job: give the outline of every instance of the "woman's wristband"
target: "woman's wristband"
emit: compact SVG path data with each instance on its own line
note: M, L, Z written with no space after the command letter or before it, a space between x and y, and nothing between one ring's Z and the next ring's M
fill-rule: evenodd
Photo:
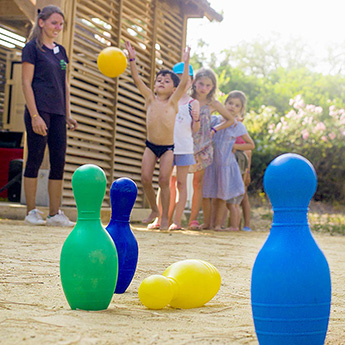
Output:
M32 119L38 116L38 114L35 114L31 116Z
M130 62L135 61L135 58L130 58L129 60Z
M200 118L196 120L194 119L193 118L194 122L200 122Z
M212 130L215 132L213 133L217 133L217 130L213 127L211 127L211 131Z

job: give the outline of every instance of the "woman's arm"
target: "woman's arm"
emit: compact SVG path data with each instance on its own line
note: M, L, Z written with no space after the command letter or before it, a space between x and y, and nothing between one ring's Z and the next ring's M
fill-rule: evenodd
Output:
M22 62L22 88L24 95L27 107L29 111L31 118L33 131L38 134L43 136L47 136L47 127L45 122L40 116L38 112L32 87L32 83L34 72L35 65L27 62Z

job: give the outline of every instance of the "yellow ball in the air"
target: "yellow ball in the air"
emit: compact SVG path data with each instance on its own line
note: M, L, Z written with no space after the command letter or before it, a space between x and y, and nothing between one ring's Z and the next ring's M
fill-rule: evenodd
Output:
M113 78L117 77L124 72L127 66L127 60L125 55L121 49L114 47L107 47L101 51L97 59L97 64L100 71L105 76Z
M165 277L161 275L153 275L144 279L140 285L138 291L139 298L141 302L145 306L150 309L161 309L168 305L172 298L174 293L172 285L170 281Z

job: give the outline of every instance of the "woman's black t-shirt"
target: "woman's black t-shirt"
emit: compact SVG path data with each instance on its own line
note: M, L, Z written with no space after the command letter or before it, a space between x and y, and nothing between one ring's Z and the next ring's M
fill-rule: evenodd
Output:
M35 66L32 84L37 110L60 115L66 115L66 87L65 83L66 77L66 68L69 61L64 47L56 43L56 47L54 49L50 49L45 46L42 47L43 51L37 47L35 40L31 40L26 44L22 51L22 62L27 62Z

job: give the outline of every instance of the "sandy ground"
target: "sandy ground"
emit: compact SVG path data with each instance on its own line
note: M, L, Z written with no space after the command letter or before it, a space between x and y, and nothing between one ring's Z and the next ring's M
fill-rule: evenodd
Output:
M71 229L47 227L32 227L24 225L21 221L0 220L0 234L1 240L0 259L0 344L57 344L61 345L74 344L190 344L257 344L251 313L250 298L250 280L252 267L257 254L268 235L268 230L234 233L197 232L189 231L167 232L149 231L135 224L132 227L140 247L139 261L135 276L127 292L121 295L115 295L108 309L100 312L71 311L62 290L59 275L59 259L61 248ZM222 284L219 292L214 299L201 308L185 310L176 310L169 307L155 311L146 309L139 301L137 291L141 281L151 274L160 274L171 264L177 261L191 258L202 259L215 265L219 270L222 277ZM332 275L332 303L329 329L325 343L331 345L345 344L345 237L326 234L314 234L315 238L327 257Z

